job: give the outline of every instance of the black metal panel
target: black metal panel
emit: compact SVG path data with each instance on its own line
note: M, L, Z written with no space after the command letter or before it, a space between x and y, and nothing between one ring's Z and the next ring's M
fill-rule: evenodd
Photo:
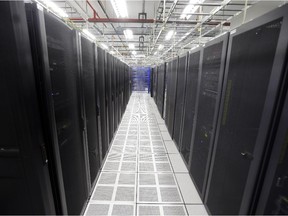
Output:
M178 75L177 82L177 91L175 109L175 114L174 126L173 138L176 144L176 145L180 146L181 129L183 113L184 101L185 92L186 84L186 78L187 68L186 70L187 62L187 55L183 56L184 57L179 58L179 65L177 71L177 77Z
M107 94L108 111L107 109L109 124L109 142L111 142L114 134L114 114L113 110L112 89L112 69L113 71L112 59L113 57L109 54L107 54L106 65L107 63L106 80L106 85L107 91L106 96Z
M95 45L85 38L81 37L82 70L83 70L82 74L83 82L85 105L86 121L88 146L89 156L90 174L91 184L94 182L100 167L100 156L99 141L97 123L96 95L95 74Z
M104 158L107 152L108 148L108 139L107 126L106 101L105 82L105 51L99 47L97 47L97 63L98 67L96 73L96 79L97 93L99 100L100 109L101 129L101 134L102 154L102 158Z
M154 89L153 87L154 81L153 77L154 75L154 70L156 69L152 68L151 70L150 79L150 96L153 97L153 93Z
M168 98L170 99L168 100L167 101L167 106L169 106L169 112L167 112L168 130L172 138L173 138L173 133L174 127L173 129L174 124L174 120L175 106L177 92L177 74L178 62L178 58L177 58L173 60L171 64L172 64L170 71L170 75L169 76L170 80L167 87L168 89L167 99Z
M165 73L166 71L165 64L163 64L158 67L157 76L157 106L161 116L163 116L163 112L164 98L165 78Z
M153 87L154 91L153 92L153 97L156 104L157 104L157 90L158 76L158 67L155 67L153 73Z
M187 164L189 163L189 159L191 147L191 143L192 133L195 123L194 120L196 109L196 102L197 92L200 82L200 56L202 52L202 48L196 50L189 54L188 61L188 66L186 82L185 100L183 118L183 126L181 138L181 152Z
M83 122L83 118L81 110L81 100L79 96L80 88L79 83L79 72L77 56L76 33L66 26L65 24L50 13L45 13L45 23L47 38L48 54L53 98L58 140L60 150L61 162L68 212L70 214L80 214L81 211L88 197L88 180L87 167L86 165L88 158L85 158L85 150L83 134L84 134Z
M221 118L219 118L216 143L216 149L213 157L209 189L207 196L207 205L212 214L247 214L250 206L250 201L254 191L254 187L257 176L258 169L261 163L262 153L265 148L265 144L271 130L271 118L273 117L275 102L276 101L284 65L287 52L288 16L288 6L278 9L250 22L237 29L232 33L229 46L224 87L225 87L221 108Z
M0 27L1 34L0 47L0 65L1 69L0 78L0 88L2 93L0 107L0 134L1 138L0 151L0 210L1 214L28 215L39 214L56 214L55 210L47 161L47 155L44 154L46 149L41 120L39 106L39 98L37 94L29 37L25 14L24 3L20 1L2 1L0 4L0 12L1 16Z
M200 85L199 98L197 102L196 118L196 122L192 137L191 157L190 164L190 172L198 189L203 199L207 178L213 145L212 146L215 133L216 124L221 93L222 85L228 38L228 34L225 34L218 38L217 38L205 45L203 52L201 80Z
M118 76L118 64L119 60L115 58L114 61L114 71L113 69L114 75L114 85L115 89L114 90L115 94L114 101L114 122L115 130L117 129L119 122L119 117L118 119L119 114L118 109L118 80L117 82Z
M171 99L170 94L171 77L172 73L172 61L171 61L167 63L166 72L166 101L165 105L166 109L165 115L164 117L166 126L168 127L169 123L169 119L170 115L169 117L170 108L169 104Z

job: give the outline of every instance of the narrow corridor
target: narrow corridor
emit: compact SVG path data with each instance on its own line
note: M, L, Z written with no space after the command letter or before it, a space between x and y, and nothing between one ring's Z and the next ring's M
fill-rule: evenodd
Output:
M85 212L85 215L206 215L207 213L188 173L188 171L177 149L168 132L164 122L159 113L153 99L146 93L133 93L131 97L125 113L113 141L105 162L103 166L95 188Z

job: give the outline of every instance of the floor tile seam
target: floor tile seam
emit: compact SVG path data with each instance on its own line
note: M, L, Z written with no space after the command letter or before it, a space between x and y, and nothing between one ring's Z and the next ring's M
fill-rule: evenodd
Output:
M170 162L172 170L173 170L173 175L174 173L176 183L178 187L178 190L180 194L184 204L185 202L184 197L181 190L179 183L176 177L174 168L171 161L169 154L168 153L168 158ZM186 206L185 207L186 213L188 216L188 210ZM158 129L160 130L159 123L157 122ZM161 133L161 137L164 144L165 143L163 138ZM167 148L165 144L164 145L166 149L166 153L167 152ZM158 111L157 109L156 113Z

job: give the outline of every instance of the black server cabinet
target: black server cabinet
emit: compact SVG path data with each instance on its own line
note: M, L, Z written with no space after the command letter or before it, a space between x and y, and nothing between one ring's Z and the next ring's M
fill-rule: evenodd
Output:
M158 76L157 81L157 106L161 116L163 116L163 110L164 100L165 76L166 71L165 64L163 64L158 67L157 76Z
M264 179L263 187L258 187L261 191L259 202L257 203L256 214L260 215L287 215L288 213L287 203L288 193L287 177L288 169L288 147L287 149L288 141L288 97L287 88L288 84L287 75L287 64L286 66L286 82L284 87L286 92L286 99L282 102L281 100L279 104L278 115L276 115L275 128L274 127L275 135L270 139L268 151L266 150L267 154L266 161L268 162L268 166L263 166L262 170L265 172L262 176ZM253 211L252 214L255 214Z
M167 74L168 68L170 65L170 64L166 62L164 63L165 65L165 72L164 91L163 107L163 114L162 116L164 120L166 119L167 107L166 108L167 102L167 86L168 78Z
M116 131L117 127L117 121L116 110L115 112L116 108L116 85L115 72L116 64L115 66L116 60L117 59L113 57L112 60L111 65L112 63L111 78L112 95L112 104L113 120L113 126L114 132Z
M97 97L99 98L99 102L101 125L101 134L100 138L102 146L102 159L103 157L104 159L108 149L108 143L107 122L106 106L105 77L105 51L99 47L97 47L97 66L96 75Z
M115 100L114 111L114 115L115 131L118 127L119 121L119 114L118 110L119 106L118 93L118 66L119 60L115 58L114 61L114 80L115 92L115 96L114 100Z
M96 178L98 171L100 167L101 159L101 154L99 141L98 128L97 101L96 93L95 72L95 44L91 42L87 39L81 36L81 44L80 42L81 49L80 56L81 60L82 72L82 81L84 97L86 118L87 136L89 159L91 186L92 186Z
M170 69L170 71L168 67L169 73L169 81L167 84L167 107L169 107L169 109L167 113L167 120L165 119L167 123L168 131L173 139L174 121L175 106L177 91L176 93L177 87L177 75L178 61L178 57L172 61Z
M48 138L51 143L51 148L47 155L52 154L55 160L50 160L54 169L50 172L58 177L55 185L58 187L59 197L55 196L57 200L61 200L61 213L65 213L65 202L67 205L67 214L80 214L88 197L91 187L89 165L88 150L85 126L85 119L86 119L83 101L82 88L80 78L80 70L78 35L75 31L73 31L60 20L52 14L37 9L36 5L32 6L28 17L30 36L33 43L32 47L34 55L35 69L36 67L35 75L41 85L38 86L39 95L42 100L42 111L45 127L45 131L49 131ZM29 11L29 4L27 4L27 11ZM63 199L63 191L65 191L65 196ZM62 184L62 175L64 184ZM57 158L60 157L60 162Z
M154 101L157 105L157 85L158 79L157 81L158 73L158 66L154 68L153 75L153 87L154 91L153 89L153 95Z
M154 92L153 85L154 81L153 80L154 72L155 68L151 68L150 81L150 96L153 97L153 90Z
M182 121L184 104L184 100L186 84L187 63L187 53L186 55L179 58L179 61L177 71L177 88L176 93L177 91L176 98L174 123L173 128L174 126L173 138L175 142L179 148L181 140L180 142L182 127L181 129Z
M189 159L191 147L192 132L195 125L195 118L197 94L199 88L200 78L201 77L200 70L201 72L200 63L200 58L202 54L202 48L197 48L190 53L188 59L186 81L186 85L185 98L183 116L182 132L181 136L180 147L180 151L186 163L189 164Z
M114 114L113 110L114 104L114 100L111 98L113 97L112 94L113 89L112 88L112 74L113 66L112 64L113 56L108 53L107 54L107 65L106 78L107 94L107 98L108 110L107 110L109 122L109 143L111 142L114 134Z
M166 107L164 119L165 119L165 123L168 128L168 122L170 121L168 121L170 109L171 107L169 105L171 99L170 92L170 88L169 88L171 81L172 65L172 61L171 61L167 63L166 72L166 103L165 107Z
M197 188L202 198L204 197L205 190L208 176L209 166L211 159L214 138L220 102L222 87L225 63L229 34L227 33L207 43L203 49L203 53L201 65L202 69L201 74L201 79L198 100L197 99L196 109L195 126L193 130L189 166L190 164L190 172Z
M288 4L252 21L242 26L231 32L228 52L224 86L225 92L222 97L221 108L221 116L219 119L215 145L215 150L213 157L207 193L206 204L212 214L247 214L249 210L250 202L254 192L254 187L259 166L261 164L262 154L271 130L271 122L275 108L275 103L277 99L283 76L284 67L287 62L288 24Z
M34 71L27 24L26 21L24 3L20 1L8 1L6 2L0 2L0 12L2 18L0 22L1 39L0 42L0 65L1 69L0 78L0 88L2 93L0 107L0 119L1 117L0 130L1 141L0 148L0 205L0 210L1 214L27 215L38 214L56 214L50 180L46 151L48 147L42 129Z

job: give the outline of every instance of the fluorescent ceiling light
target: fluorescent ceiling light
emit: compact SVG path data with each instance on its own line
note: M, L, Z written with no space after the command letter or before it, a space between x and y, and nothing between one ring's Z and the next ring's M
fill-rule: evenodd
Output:
M145 58L145 55L144 54L140 54L135 56L137 58Z
M116 52L112 50L111 52L110 50L110 54L114 55Z
M50 0L43 0L44 4L46 4L46 6L54 12L61 17L68 17L68 14L53 2Z
M174 31L175 30L170 30L165 37L165 40L170 40L171 39L174 34L175 36Z
M128 43L129 49L135 49L135 45L130 43L129 45Z
M126 39L133 39L133 31L129 29L127 29L123 31L124 35L125 35Z
M158 47L158 50L162 50L164 47L163 43L162 45L161 43Z
M198 10L200 6L198 5L194 5L198 3L203 3L204 0L190 0L189 5L186 6L182 13L180 17L180 19L189 19L192 15L192 13L194 13Z
M101 46L105 49L108 49L108 46L106 44L102 43L101 42Z
M127 7L126 0L110 0L113 8L115 12L115 13L118 18L121 17L123 18L128 17Z
M138 53L136 51L132 51L132 54L135 55Z
M156 55L157 54L157 50L155 53L154 51L154 55Z
M82 30L83 32L89 39L94 40L97 38L90 32L89 31L88 29L84 29Z

